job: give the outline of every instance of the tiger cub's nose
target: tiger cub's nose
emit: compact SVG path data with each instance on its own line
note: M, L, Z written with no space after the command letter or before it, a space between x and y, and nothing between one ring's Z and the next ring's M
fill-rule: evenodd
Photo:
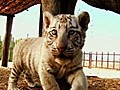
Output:
M65 47L57 47L60 52L63 52L65 49Z

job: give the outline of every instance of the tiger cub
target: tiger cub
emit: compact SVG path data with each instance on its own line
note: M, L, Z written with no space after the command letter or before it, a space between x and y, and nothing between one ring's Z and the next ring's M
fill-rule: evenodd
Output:
M8 84L8 90L18 90L17 83L19 76L23 71L25 78L25 79L28 84L31 87L35 87L40 85L34 81L32 77L32 75L38 74L39 76L40 82L43 89L44 90L60 90L60 88L56 80L57 79L65 78L70 85L71 85L71 89L69 90L87 90L87 81L84 73L82 69L82 52L81 50L83 46L85 41L86 31L88 28L88 24L90 20L89 14L87 12L83 12L79 15L77 17L73 15L63 14L58 15L54 16L50 13L48 12L44 12L43 19L43 26L44 34L42 37L34 38L29 38L21 41L14 47L13 60L13 67L10 74Z

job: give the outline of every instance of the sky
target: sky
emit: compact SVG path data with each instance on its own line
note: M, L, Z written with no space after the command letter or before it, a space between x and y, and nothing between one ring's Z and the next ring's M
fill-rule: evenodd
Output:
M120 15L110 11L107 11L103 9L99 9L88 5L80 0L78 0L77 5L76 3L75 13L76 17L81 11L86 11L88 12L90 16L90 20L89 27L86 33L86 39L85 44L83 48L83 51L90 52L90 51L95 52L107 52L114 53L112 52L120 53ZM38 37L39 23L39 10L40 6L38 5L36 5L23 12L16 15L15 14L14 21L12 29L12 34L15 39L15 40L21 38L26 38L28 33L29 35L29 37ZM2 36L2 41L4 36L6 27L6 17L4 16L0 16L0 36Z

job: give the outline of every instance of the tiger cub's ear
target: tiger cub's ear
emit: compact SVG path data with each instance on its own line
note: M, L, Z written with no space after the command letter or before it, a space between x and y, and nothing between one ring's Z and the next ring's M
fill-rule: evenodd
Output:
M52 21L53 15L47 11L46 10L43 14L43 23L44 27L48 28L50 24Z
M78 16L78 20L79 24L85 32L86 30L87 32L89 21L90 23L90 17L88 13L89 12L81 12Z

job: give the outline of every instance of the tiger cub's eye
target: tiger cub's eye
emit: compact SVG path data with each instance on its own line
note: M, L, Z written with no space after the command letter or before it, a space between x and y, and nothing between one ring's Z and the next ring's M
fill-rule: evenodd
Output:
M69 33L69 35L72 35L76 32L74 30L70 30Z
M57 35L57 30L53 29L51 32L52 35Z

